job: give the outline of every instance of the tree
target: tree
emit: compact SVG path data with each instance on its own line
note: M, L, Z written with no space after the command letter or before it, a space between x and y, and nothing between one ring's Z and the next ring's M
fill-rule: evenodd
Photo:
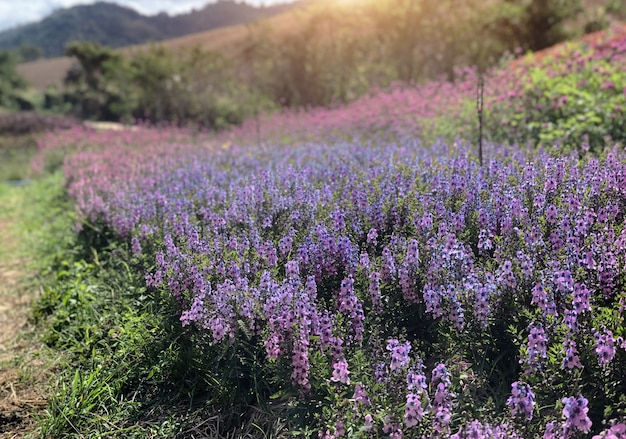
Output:
M33 44L24 44L17 48L17 53L21 61L27 62L37 60L43 56L43 52L40 47Z
M508 44L512 44L525 50L537 51L549 47L566 39L568 35L565 25L566 21L583 11L580 0L506 0L502 3L498 3L493 7L494 17L485 26L489 33Z
M128 63L121 55L110 48L91 42L78 42L69 44L66 48L66 56L74 57L77 61L67 73L64 81L66 86L66 98L72 105L75 111L80 117L104 120L118 120L126 116L124 102L129 101L128 91L124 86L129 83L120 77L128 74Z
M0 51L0 106L12 108L16 106L16 92L26 88L27 84L23 77L18 73L16 68L18 63L18 58L14 53L7 51Z

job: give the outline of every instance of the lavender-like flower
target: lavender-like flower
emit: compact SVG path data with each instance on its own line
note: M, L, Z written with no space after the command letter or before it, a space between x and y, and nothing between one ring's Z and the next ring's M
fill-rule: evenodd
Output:
M567 437L573 432L580 431L584 433L588 433L591 427L592 423L587 415L588 411L588 401L584 396L574 397L570 397L562 398L563 408L562 413L565 418L564 431L564 436Z
M529 420L532 420L535 403L534 401L535 395L528 384L518 381L517 381L512 384L511 396L507 399L507 404L511 409L512 414L522 416Z
M396 339L388 339L387 350L391 352L391 356L390 371L396 371L400 369L404 369L408 367L410 360L409 353L411 349L411 345L408 341L402 344Z
M349 375L350 373L348 369L348 363L345 361L339 361L333 364L333 373L331 379L331 381L335 382L339 382L345 384L350 384L350 380Z

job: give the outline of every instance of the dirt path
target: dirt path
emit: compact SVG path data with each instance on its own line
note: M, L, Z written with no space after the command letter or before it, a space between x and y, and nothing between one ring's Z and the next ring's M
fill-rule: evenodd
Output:
M37 296L37 289L27 284L29 260L22 255L21 246L25 245L18 231L19 210L16 199L1 195L0 203L0 439L21 438L35 428L34 414L42 410L46 404L44 396L45 385L43 361L38 358L39 346L29 321L31 301Z

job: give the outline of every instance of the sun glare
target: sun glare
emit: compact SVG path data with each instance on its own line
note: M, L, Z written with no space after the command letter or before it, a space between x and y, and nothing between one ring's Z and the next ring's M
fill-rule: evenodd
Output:
M353 5L363 3L364 3L368 0L333 0L334 3L342 5Z

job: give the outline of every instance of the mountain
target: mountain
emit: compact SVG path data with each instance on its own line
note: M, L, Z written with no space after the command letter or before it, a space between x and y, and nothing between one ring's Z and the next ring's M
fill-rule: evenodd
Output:
M257 7L229 0L220 0L216 3L207 4L204 8L184 14L172 16L164 13L152 16L145 16L132 9L114 3L102 2L57 10L41 21L0 32L0 49L14 49L24 45L32 45L40 47L45 57L63 56L65 44L71 41L90 41L113 47L121 47L153 41L160 41L232 25L249 23L259 19L276 15L302 4L307 0L299 0L294 2L264 7Z

